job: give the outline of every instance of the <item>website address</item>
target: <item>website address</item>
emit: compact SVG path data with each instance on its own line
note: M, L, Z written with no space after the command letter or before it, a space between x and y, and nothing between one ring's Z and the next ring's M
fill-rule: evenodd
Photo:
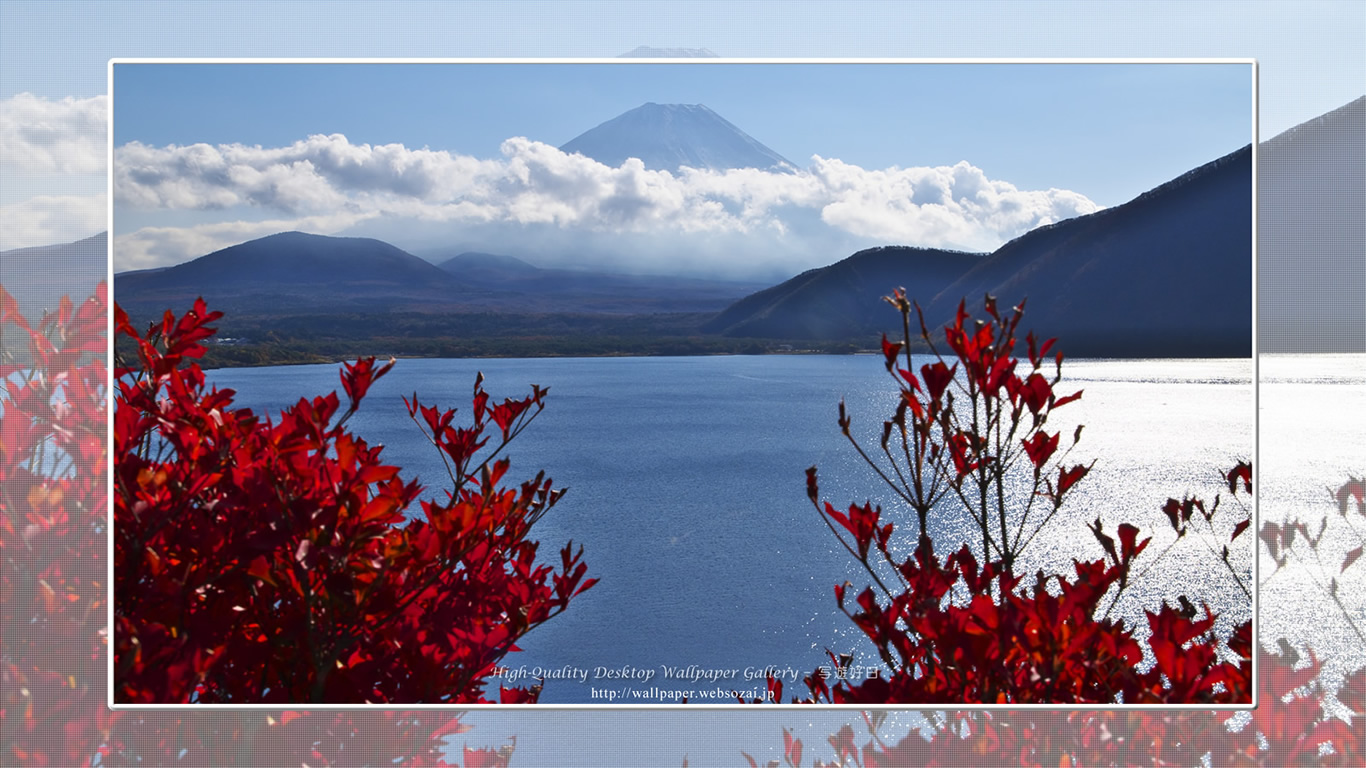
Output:
M737 696L747 702L757 699L764 701L771 700L772 694L767 688L740 691L717 688L689 689L676 689L653 687L646 689L629 689L621 690L590 687L590 699L607 703L620 702L646 702L683 703L694 701L737 703Z

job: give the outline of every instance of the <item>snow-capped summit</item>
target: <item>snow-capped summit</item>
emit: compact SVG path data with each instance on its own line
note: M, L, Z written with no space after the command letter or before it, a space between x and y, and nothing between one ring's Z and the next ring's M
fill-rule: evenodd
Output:
M703 105L667 104L646 103L583 133L559 148L566 153L578 153L609 166L618 167L630 157L639 158L648 169L674 171L683 166L701 169L720 170L747 168L790 171L795 168L793 164Z

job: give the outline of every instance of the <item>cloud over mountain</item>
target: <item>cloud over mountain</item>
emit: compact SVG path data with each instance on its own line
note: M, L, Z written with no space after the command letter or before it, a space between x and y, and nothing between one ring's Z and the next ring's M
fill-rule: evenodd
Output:
M107 207L105 194L95 195L39 195L8 205L0 206L0 251L64 241L74 241L107 228Z
M586 235L672 237L782 236L793 229L822 228L837 239L890 239L920 245L985 251L1036 226L1095 211L1097 206L1080 194L1063 190L1023 191L964 162L952 167L871 170L814 155L809 168L792 173L748 169L652 171L634 157L614 167L521 136L504 141L499 159L484 159L428 148L353 143L341 134L313 135L282 148L233 144L154 147L135 142L117 148L115 156L115 204L124 210L222 211L220 218L237 217L250 208L289 222L325 215L339 231L356 222L412 222L458 230L496 228L509 238L528 228L552 228L570 240ZM174 255L171 230L142 230L119 238L121 263L124 242L142 242L137 267L167 264L201 255L204 249ZM208 241L213 224L199 224ZM282 228L312 229L306 225L282 223ZM135 268L132 262L115 264L117 269Z
M1037 191L1020 190L1008 182L988 179L984 171L964 161L950 167L923 167L868 170L841 161L816 157L811 171L831 197L821 208L821 217L828 225L882 240L985 251L1032 228L1097 211L1099 207L1080 193L1056 189Z

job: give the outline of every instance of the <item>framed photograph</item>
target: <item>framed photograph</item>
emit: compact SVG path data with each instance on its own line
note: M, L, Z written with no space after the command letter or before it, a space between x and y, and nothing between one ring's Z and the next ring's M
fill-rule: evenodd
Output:
M813 703L828 707L1251 707L1258 521L1250 474L1257 451L1254 214L1257 72L1254 60L113 60L110 64L111 272L116 313L110 689L113 706L728 707Z

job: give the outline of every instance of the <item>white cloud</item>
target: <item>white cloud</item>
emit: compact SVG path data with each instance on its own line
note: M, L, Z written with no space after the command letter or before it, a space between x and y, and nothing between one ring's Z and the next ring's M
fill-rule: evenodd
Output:
M983 171L963 161L951 167L867 170L835 160L816 157L811 172L822 180L834 199L822 207L822 218L830 225L869 237L918 245L942 246L952 244L972 250L989 250L1036 227L1096 211L1100 208L1081 194L1064 190L1024 191L1007 182L989 180Z
M377 203L389 199L401 201L448 201L478 191L473 185L494 174L498 163L424 149L410 150L400 145L353 145L342 134L315 135L286 147L268 148L238 144L153 147L135 141L116 149L115 172L116 198L119 204L139 208L210 209L247 205L268 207L291 213L334 209L352 199Z
M554 228L568 239L588 234L674 238L758 235L781 238L795 227L809 234L812 220L844 239L987 251L1037 226L1099 209L1083 195L1063 190L1023 191L965 162L949 167L871 170L815 155L809 168L790 174L747 169L719 172L684 168L677 173L647 169L634 158L615 168L519 136L503 142L500 159L484 160L437 150L351 143L343 134L314 135L285 147L203 144L157 147L132 142L115 150L115 197L119 208L144 210L177 209L232 212L246 207L277 212L294 223L283 228L314 229L298 224L321 216L333 223L349 218L444 223L454 227ZM189 248L197 240L219 240L221 225L209 235L172 234L171 230L142 230L119 241L144 243L120 269L156 259L168 264L208 252Z
M53 172L65 174L104 174L107 166L107 139L108 98L104 95L80 99L71 97L55 100L36 96L30 93L20 93L0 101L0 167L29 172Z
M11 205L0 206L0 251L33 246L41 246L71 242L91 236L105 230L107 226L107 207L105 195L39 195Z

